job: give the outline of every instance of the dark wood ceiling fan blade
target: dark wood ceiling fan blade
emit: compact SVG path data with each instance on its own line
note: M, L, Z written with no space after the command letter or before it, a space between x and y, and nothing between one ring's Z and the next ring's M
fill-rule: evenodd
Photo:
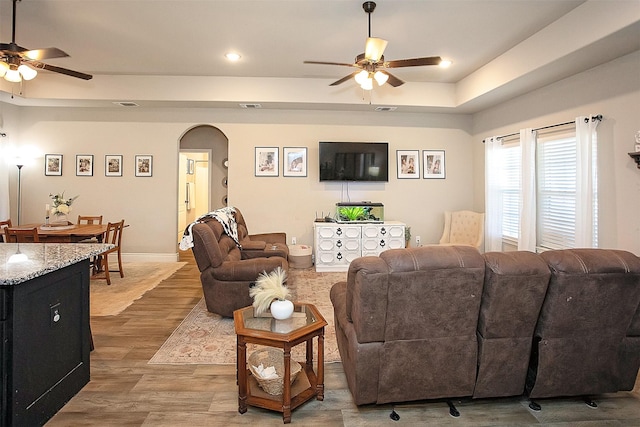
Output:
M355 77L355 75L359 73L361 71L356 71L330 84L330 86L336 86L345 82Z
M389 76L388 77L387 83L393 87L397 87L403 85L405 82L392 74L386 71L379 71Z
M352 67L357 67L357 65L352 63L342 63L334 62L314 61L303 61L304 64L310 64L329 65L345 66Z
M414 67L412 66L423 66L438 65L442 61L442 57L436 56L434 57L414 58L410 59L394 60L385 62L384 65L387 68Z
M51 65L40 62L32 61L26 61L35 68L42 69L78 78L85 80L90 80L93 76L88 74Z
M27 49L17 45L14 43L0 43L0 51L10 53L18 54L27 51Z
M47 59L66 57L70 56L65 52L60 49L53 47L40 49L30 50L22 52L21 54L25 59L30 60L34 60L38 61Z

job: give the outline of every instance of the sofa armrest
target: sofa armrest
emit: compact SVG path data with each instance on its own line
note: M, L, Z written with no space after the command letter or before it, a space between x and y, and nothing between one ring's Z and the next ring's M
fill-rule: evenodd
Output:
M216 279L222 281L255 281L261 272L270 272L279 267L283 268L286 271L288 271L288 265L287 260L281 257L270 257L268 258L258 258L235 261L227 261L218 267L212 270L211 275Z
M268 243L266 244L273 243L281 243L286 244L286 233L282 232L274 232L270 233L253 234L248 236L249 240L262 241Z
M240 241L242 248L242 250L264 250L266 246L266 242L265 241L244 239L241 243Z
M355 259L350 265L347 278L346 301L346 315L348 320L353 323L359 343L384 341L389 269L387 263L378 257L370 256Z

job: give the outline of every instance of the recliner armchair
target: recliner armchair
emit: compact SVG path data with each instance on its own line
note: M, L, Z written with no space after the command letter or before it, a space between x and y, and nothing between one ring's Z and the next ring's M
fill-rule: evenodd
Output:
M288 272L288 263L286 258L281 256L256 256L260 250L274 254L276 250L270 249L264 241L263 249L256 249L247 256L245 251L241 251L231 237L224 233L222 225L216 219L209 219L204 222L198 223L192 226L193 244L192 251L199 269L207 310L225 317L233 317L234 310L251 305L253 301L249 294L249 287L263 271L270 272L279 266ZM240 235L242 228L246 230L246 226L241 226L238 220L238 230ZM251 239L246 236L241 242L251 243ZM236 218L242 217L236 210Z

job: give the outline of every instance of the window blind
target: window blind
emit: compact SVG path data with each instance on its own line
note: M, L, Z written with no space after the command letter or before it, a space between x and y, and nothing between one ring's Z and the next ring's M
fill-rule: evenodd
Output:
M515 240L519 239L520 217L521 167L521 148L518 141L504 147L502 151L503 176L501 177L502 193L502 222L503 237L511 238Z
M544 136L539 135L537 142L537 245L543 249L559 249L575 247L576 206L577 150L575 132L554 132L550 135Z

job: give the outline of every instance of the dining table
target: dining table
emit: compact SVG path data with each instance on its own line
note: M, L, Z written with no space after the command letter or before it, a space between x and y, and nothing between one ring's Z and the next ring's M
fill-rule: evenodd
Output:
M22 224L11 228L26 229L30 229L36 227L38 231L38 237L41 243L76 243L87 239L96 238L97 242L102 242L103 237L107 230L107 224L71 224L59 226L57 225L35 224Z

